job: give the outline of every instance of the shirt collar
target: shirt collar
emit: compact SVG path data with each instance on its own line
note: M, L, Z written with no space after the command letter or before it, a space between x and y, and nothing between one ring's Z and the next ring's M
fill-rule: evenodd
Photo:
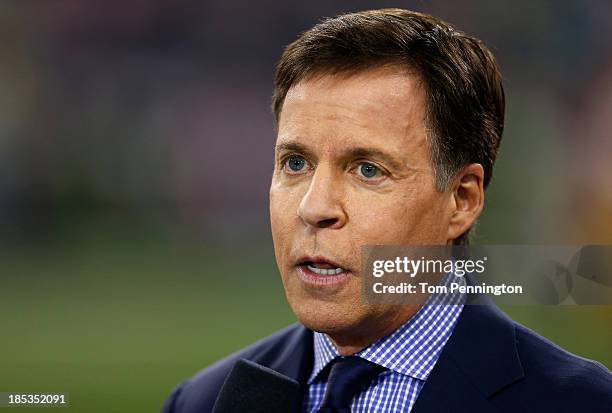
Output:
M463 307L465 294L453 294L431 295L417 313L398 329L355 354L357 356L401 374L407 375L420 380L426 380L452 332ZM314 367L307 384L312 383L326 366L340 355L328 336L322 333L314 332ZM446 275L442 284L449 286L451 282L466 283L463 277Z

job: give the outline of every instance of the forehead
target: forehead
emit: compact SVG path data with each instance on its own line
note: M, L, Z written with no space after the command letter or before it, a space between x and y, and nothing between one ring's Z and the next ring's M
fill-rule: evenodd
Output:
M335 140L366 140L370 143L380 140L387 145L422 145L425 138L425 91L418 76L395 66L386 66L355 73L325 74L316 75L300 82L291 88L286 95L279 122L279 141L289 139L295 136L306 136L310 139L325 138Z

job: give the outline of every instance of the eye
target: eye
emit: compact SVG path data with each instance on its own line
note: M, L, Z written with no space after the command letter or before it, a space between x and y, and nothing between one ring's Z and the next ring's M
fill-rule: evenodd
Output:
M290 172L299 172L303 170L307 165L307 161L306 160L303 156L297 155L290 155L285 161L285 168L289 168Z
M368 179L378 178L383 176L383 173L381 169L375 165L367 162L363 162L357 167L358 175Z

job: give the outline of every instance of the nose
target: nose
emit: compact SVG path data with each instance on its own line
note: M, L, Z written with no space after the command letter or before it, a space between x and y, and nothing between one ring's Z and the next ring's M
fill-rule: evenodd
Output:
M301 200L298 210L298 214L306 225L316 228L325 228L338 229L343 227L347 221L347 217L343 207L341 184L335 182L331 173L319 165L313 175L308 190Z

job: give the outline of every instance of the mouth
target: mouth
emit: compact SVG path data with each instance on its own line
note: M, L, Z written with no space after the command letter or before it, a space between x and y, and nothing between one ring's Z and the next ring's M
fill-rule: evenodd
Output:
M351 270L328 258L319 256L315 257L306 256L299 259L297 265L297 275L304 283L316 286L324 286L337 285L348 280L352 274Z

